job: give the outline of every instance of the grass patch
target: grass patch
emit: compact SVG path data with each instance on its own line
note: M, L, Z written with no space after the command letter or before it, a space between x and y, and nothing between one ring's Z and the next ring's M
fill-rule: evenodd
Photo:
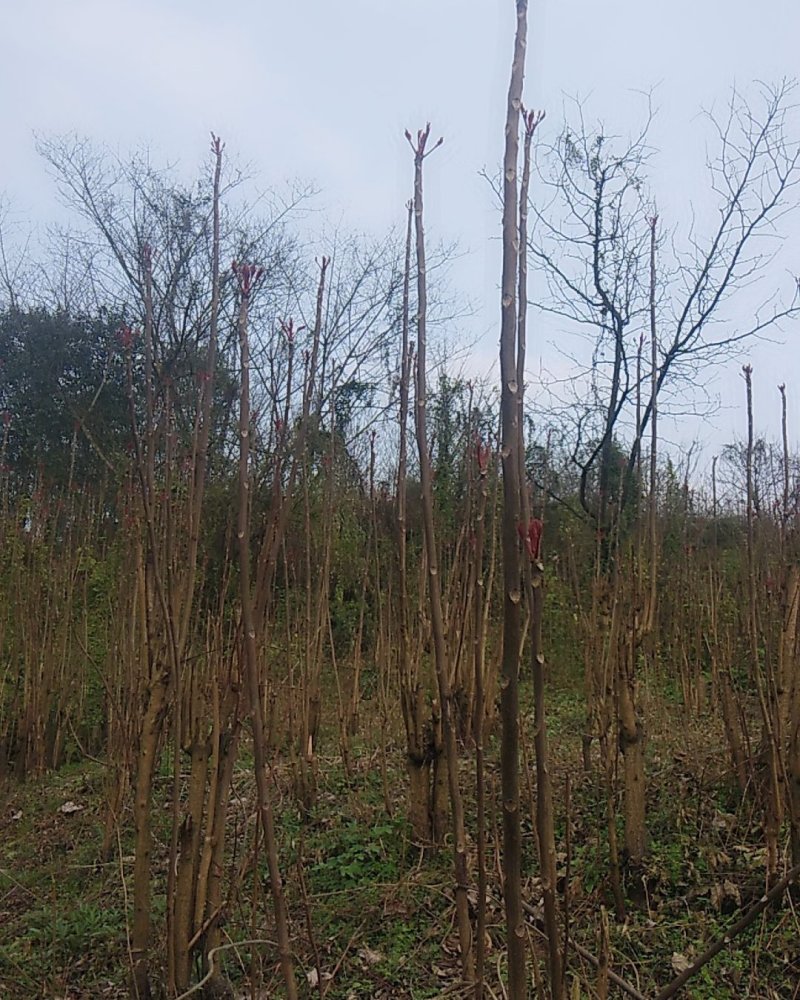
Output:
M276 821L299 977L311 995L317 951L329 1000L443 997L459 983L459 962L454 920L452 857L449 843L432 855L412 844L404 812L405 778L402 746L388 748L391 815L387 815L377 758L365 747L353 751L349 773L336 755L319 758L316 801L304 812L293 800L289 765L275 765ZM128 971L126 898L121 881L132 877L132 825L129 813L120 818L120 855L100 863L106 774L101 764L88 762L7 790L0 814L0 996L23 1000L46 996L82 1000L125 997ZM648 795L649 855L642 872L622 871L628 891L636 878L644 883L644 903L630 909L625 925L612 925L613 967L649 995L671 980L678 962L692 959L727 929L759 891L764 866L758 817L741 808L721 767L718 734L709 720L677 725L665 720L648 744ZM588 949L596 952L599 906L611 907L602 781L580 771L581 699L569 690L553 695L549 715L559 855L559 891L569 888L572 934ZM692 980L684 995L699 1000L791 997L800 976L799 927L789 907L767 912ZM232 941L274 934L263 848L252 857L255 834L254 793L249 760L244 753L237 768L228 835L228 870L245 869L226 916L225 936ZM500 814L496 740L488 743L487 768L490 899L488 915L489 977L494 990L504 969L504 931L498 872ZM164 899L169 823L170 771L163 764L156 785L153 894L155 962L163 964ZM269 997L281 995L276 956L269 949L226 951L222 967L237 989L244 990L253 971ZM532 810L523 779L524 897L535 906L541 896ZM461 767L468 816L470 884L476 883L472 763L466 749ZM568 975L582 996L591 996L597 973L572 953ZM302 870L312 920L314 947L309 939L300 882ZM569 774L572 808L567 818L563 791ZM60 811L66 801L82 807L74 813ZM530 709L524 706L524 724L531 737ZM571 847L569 859L564 845L569 824Z

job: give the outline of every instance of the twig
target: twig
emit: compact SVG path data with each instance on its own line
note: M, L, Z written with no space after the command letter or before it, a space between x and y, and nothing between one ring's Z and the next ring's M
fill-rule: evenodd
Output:
M608 967L607 972L608 979L634 1000L647 1000L647 998L637 989L622 978ZM600 967L600 960L572 938L571 943L576 953L591 963L598 968Z
M608 979L634 1000L646 1000L648 999L633 986L609 969L608 974ZM599 968L600 960L571 937L572 947L578 955L591 962L595 967ZM525 913L536 918L536 909L524 900L522 906ZM545 933L534 919L533 925L539 933L546 937ZM663 1000L659 996L658 1000Z
M297 857L297 870L308 936L314 958L317 977L317 984L320 1000L324 1000L325 993L323 985L321 958L314 931L312 918L304 874L303 861L305 845L304 837L301 833L299 849Z
M225 910L225 904L220 904L203 923L188 942L187 948L191 951L200 939L204 936Z
M17 879L5 868L0 868L0 876L6 879L18 888L25 892L38 902L41 902L41 897L36 893Z
M562 956L562 991L565 987L568 962L568 955L570 940L570 888L572 853L570 816L571 812L571 786L569 773L565 780L565 832L566 866L564 888L564 903L563 907L564 923L564 934Z
M131 980L138 1000L139 995L139 991L135 973L135 964L131 942L131 938L129 918L129 909L127 885L124 870L122 844L118 822L116 825L116 836L118 849L119 867L124 906L126 934L126 945L130 963L131 973Z
M774 901L780 897L788 886L800 875L800 863L788 871L786 875L756 902L726 933L707 949L687 968L657 994L656 1000L667 1000L678 992L682 986L736 937L752 923L754 919Z
M359 925L353 933L347 943L344 950L338 960L332 971L330 980L326 983L322 993L324 998L330 985L334 980L339 970L355 941L367 922L366 917ZM181 1000L181 998L176 999Z
M260 945L268 945L278 949L277 943L268 939L258 938L260 939L250 939L222 944L210 950L208 954L209 970L206 975L187 991L178 995L174 1000L183 1000L196 993L204 987L212 978L216 972L216 954L221 951L247 946Z
M539 964L538 956L531 932L531 924L526 922L525 927L531 958L531 963L536 996L540 1000L546 1000L547 995L543 986Z

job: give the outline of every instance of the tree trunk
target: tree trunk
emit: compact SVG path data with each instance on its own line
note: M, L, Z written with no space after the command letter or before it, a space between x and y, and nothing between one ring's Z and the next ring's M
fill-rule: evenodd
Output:
M635 653L634 638L630 636L618 655L618 719L620 748L623 754L625 835L624 839L625 857L634 868L641 865L646 849L645 772L644 765L644 730L636 708L636 686L632 660Z
M134 912L131 936L131 949L133 964L132 1000L150 1000L149 954L151 935L151 878L150 863L152 847L152 831L151 816L153 779L166 706L167 679L159 676L150 686L147 705L141 728L133 807L135 835L135 846L133 907Z
M473 979L472 934L469 913L465 823L459 779L458 758L450 681L450 666L446 640L433 505L433 478L427 437L426 344L427 283L423 214L422 167L430 130L430 125L419 132L415 154L414 210L417 270L417 349L415 425L420 465L423 522L429 602L434 653L434 665L438 690L442 745L445 753L439 759L446 762L446 772L450 801L453 841L456 909L463 979L468 982ZM437 788L444 787L445 775L441 764L437 759L437 772L434 776L434 835L437 831L439 797L436 793ZM440 741L435 735L435 745Z
M501 739L501 778L503 810L503 889L506 918L510 1000L522 1000L527 996L526 939L521 894L521 839L519 773L519 703L518 680L521 643L522 585L518 529L521 523L520 501L521 479L519 464L520 410L516 355L517 319L516 284L518 273L518 186L519 124L522 100L527 32L527 0L516 0L517 20L512 67L507 102L503 175L503 215L500 352L503 494L502 550L503 556L503 637L501 695L502 734Z
M266 847L270 886L274 909L279 958L288 1000L297 1000L298 994L292 957L287 913L280 871L267 767L267 747L259 680L258 656L251 590L250 555L250 489L249 456L250 415L248 317L249 298L254 284L261 276L261 270L248 265L240 265L237 271L240 289L239 334L241 360L239 480L238 536L243 656L251 720L258 810Z

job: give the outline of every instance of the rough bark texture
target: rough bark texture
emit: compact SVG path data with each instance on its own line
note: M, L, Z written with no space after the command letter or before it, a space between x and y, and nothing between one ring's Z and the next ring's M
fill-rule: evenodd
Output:
M444 754L438 755L437 772L434 778L434 803L441 800L435 793L437 787L443 788L445 780L444 767L449 790L453 840L456 908L463 978L470 982L473 974L471 929L468 900L467 851L463 804L459 783L458 754L452 709L450 682L450 668L443 611L433 507L433 477L428 446L426 412L426 334L427 284L423 213L423 192L422 169L430 125L419 132L415 149L414 213L416 240L417 280L417 324L416 433L420 465L423 522L435 669L439 699L441 738ZM442 818L434 805L434 834Z
M522 589L518 526L520 522L520 496L519 441L520 429L519 385L516 361L517 310L516 291L519 245L518 223L518 182L519 126L524 75L527 28L527 1L517 0L517 23L505 126L505 147L503 169L503 241L500 356L501 388L503 496L503 646L501 692L502 735L501 742L501 765L504 845L503 874L508 950L509 998L519 1000L527 996L526 941L521 894L521 845L519 771L519 705L518 682L521 633Z
M241 361L239 479L238 539L240 580L242 645L252 729L258 810L266 847L270 888L273 900L279 958L288 1000L297 1000L298 994L291 951L287 913L278 861L278 854L267 768L267 747L259 680L258 654L251 588L250 553L249 454L250 412L249 378L248 305L253 283L259 275L243 264L239 270L241 298L239 317L239 336Z
M536 823L543 896L544 920L548 943L548 963L552 998L559 1000L563 994L562 958L556 895L557 868L552 786L549 770L544 668L545 660L542 637L544 597L544 569L540 548L543 523L532 518L525 464L525 446L523 430L524 366L526 348L527 290L527 204L529 192L532 141L535 130L543 116L529 111L523 114L525 133L522 180L520 189L519 260L517 336L517 378L519 403L518 443L522 526L527 526L525 572L525 580L529 606L530 650L534 695L534 741L536 784Z
M625 835L624 839L625 855L630 865L637 866L642 863L646 849L645 772L644 763L644 734L643 725L637 710L637 698L633 659L636 648L634 635L630 635L618 654L618 679L617 704L620 748L623 754Z

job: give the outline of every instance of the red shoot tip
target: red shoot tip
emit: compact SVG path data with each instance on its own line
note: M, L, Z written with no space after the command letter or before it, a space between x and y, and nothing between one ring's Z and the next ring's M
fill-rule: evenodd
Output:
M526 530L524 523L518 524L518 532L524 543L525 549L531 562L537 561L540 557L543 522L537 518L531 518Z

